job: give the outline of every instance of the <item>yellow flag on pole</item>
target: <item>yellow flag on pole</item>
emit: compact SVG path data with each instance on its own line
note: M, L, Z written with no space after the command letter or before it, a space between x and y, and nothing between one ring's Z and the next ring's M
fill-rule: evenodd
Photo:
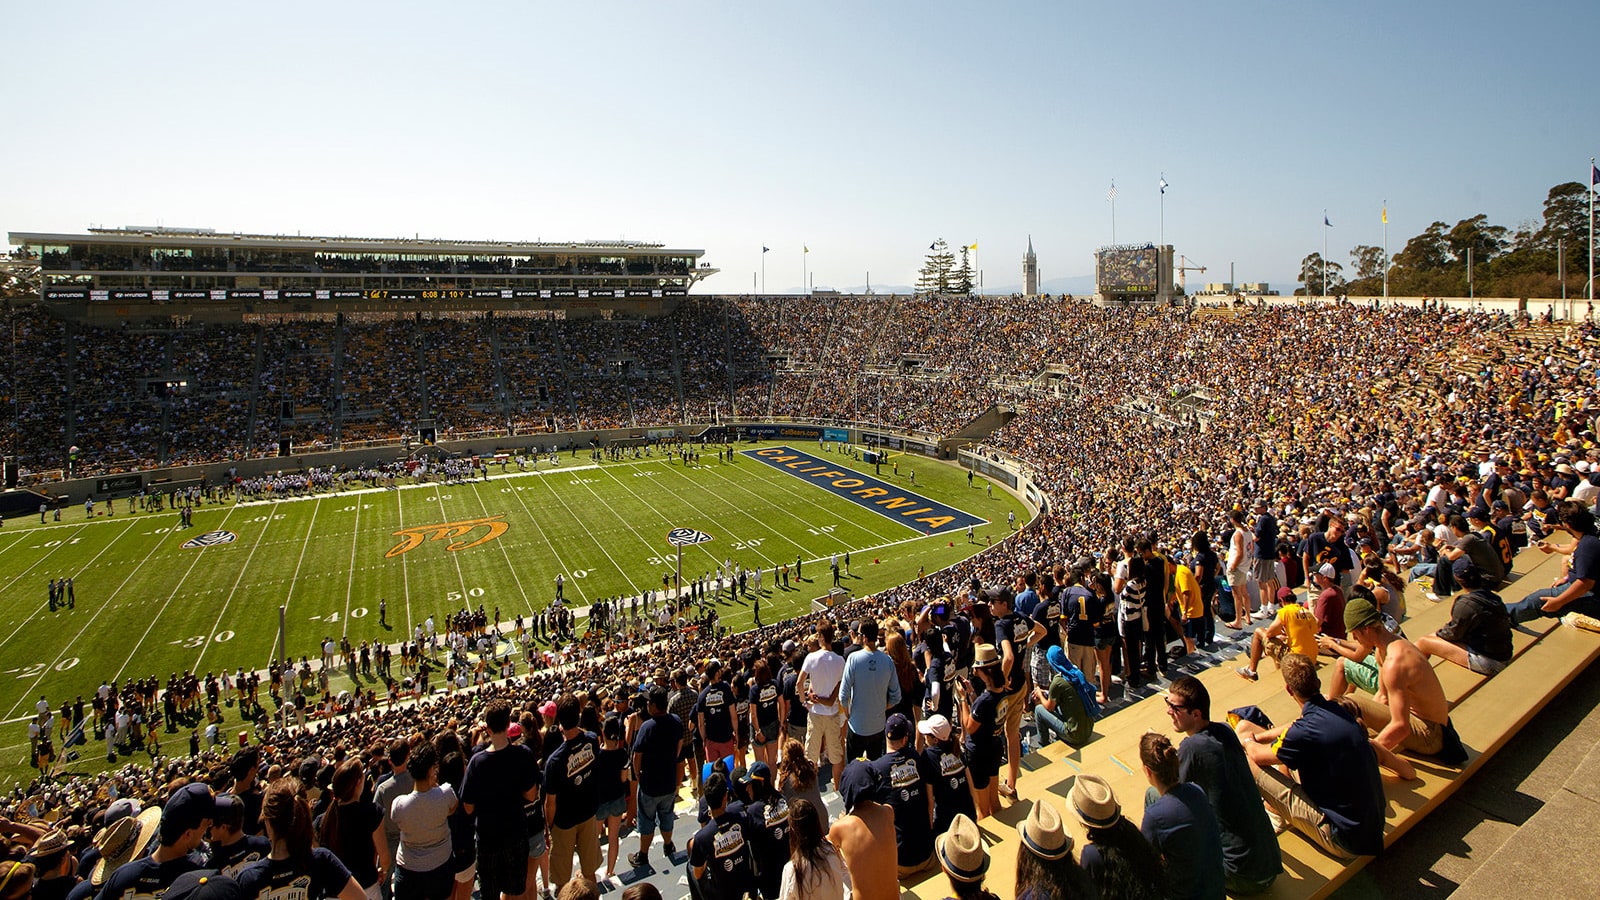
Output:
M803 253L809 254L809 247L804 245L803 246Z
M1385 205L1382 210L1381 223L1387 225L1387 210Z
M977 243L972 243L974 244L969 245L968 249L976 251L978 247Z

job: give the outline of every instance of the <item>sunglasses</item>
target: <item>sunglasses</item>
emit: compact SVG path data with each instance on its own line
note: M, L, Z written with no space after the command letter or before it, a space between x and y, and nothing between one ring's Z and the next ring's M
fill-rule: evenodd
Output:
M1185 711L1189 708L1183 704L1175 703L1170 699L1165 699L1165 702L1170 711Z

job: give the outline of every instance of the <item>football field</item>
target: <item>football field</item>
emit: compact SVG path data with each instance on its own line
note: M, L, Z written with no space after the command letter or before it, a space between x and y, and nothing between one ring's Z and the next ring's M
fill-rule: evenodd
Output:
M488 481L358 489L276 501L212 504L195 508L192 527L180 529L173 511L128 514L125 499L108 518L101 503L90 520L81 506L62 511L62 522L40 525L36 517L9 520L0 534L0 719L5 723L0 766L7 781L28 777L26 723L41 695L55 708L81 694L86 701L103 680L264 668L277 649L279 608L283 608L287 651L316 660L324 636L396 644L431 614L442 631L446 614L479 605L506 622L549 606L560 574L567 605L580 611L593 601L658 589L677 561L666 534L675 527L701 530L711 540L682 548L684 580L710 573L724 560L763 571L762 620L769 624L803 611L830 589L829 556L852 554L846 586L857 595L878 591L956 562L1008 533L1007 514L1027 515L1019 501L979 478L969 487L965 471L920 457L898 457L874 479L872 467L814 446L746 445L731 463L707 452L694 467L661 457L594 463L583 454L525 473L490 465ZM74 579L75 609L48 610L48 580L69 575ZM719 607L724 624L736 631L753 626L753 611L741 602ZM787 592L774 583L772 567L799 560L806 579ZM975 543L967 542L967 516L977 519ZM387 624L379 622L379 599L387 601Z

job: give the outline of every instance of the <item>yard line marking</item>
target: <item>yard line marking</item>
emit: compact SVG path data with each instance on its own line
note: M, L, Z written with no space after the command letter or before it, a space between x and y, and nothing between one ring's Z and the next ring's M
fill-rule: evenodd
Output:
M0 550L0 557L9 551L22 543L23 539L27 536L29 532L25 530L24 531L16 532L14 534L15 539L2 550Z
M634 500L637 500L644 504L646 509L651 509L651 511L656 511L656 504L651 503L634 492L634 488L627 487L626 482L618 477L614 476L613 472L605 471L617 484L622 485L622 490L625 490L630 495L634 496ZM650 556L661 556L661 551L659 551L642 535L638 535L638 529L629 524L629 529L638 536L638 540L643 541L646 549L650 549L651 553ZM723 565L723 560L717 559L717 554L710 552L710 548L707 548L706 544L693 544L694 548L698 549L709 557L715 565ZM774 562L770 559L766 559L766 555L761 551L755 551L755 554L768 562ZM674 523L671 519L667 519L666 515L661 517L670 529ZM671 490L666 491L679 500L683 500L682 496L679 496ZM685 500L683 503L693 506L694 505ZM594 492L594 488L589 488L590 492ZM606 508L610 508L610 504L606 504ZM624 526L628 523L624 521ZM655 512L660 516L659 512Z
M127 667L133 660L143 642L152 630L162 614L182 589L184 582L204 557L203 549L195 554L193 562L174 586L172 593L152 617L144 632L131 649L128 656L112 678L112 682L119 680ZM226 524L227 519L231 516L231 509L218 526Z
M510 559L508 550L503 542L497 541L506 563L507 570L511 573L518 590L531 615L534 611L533 604L522 584L516 567ZM486 503L480 490L474 485L474 495L478 498L481 509L485 516L489 515Z
M617 513L613 507L589 484L584 484L590 493L606 507L608 511L624 525L646 548L653 555L659 555L659 551L626 518ZM626 570L622 568L605 548L604 544L597 543L612 563L619 571L630 586L631 596L641 593L640 589ZM624 485L625 489L638 500L638 496ZM705 551L704 544L694 545ZM646 508L650 509L650 504L646 503ZM620 484L620 480L612 476Z
M629 585L630 589L633 593L639 593L639 588L627 571L617 562L606 547L604 542L596 540L591 542L601 550L608 560ZM574 521L578 521L578 517L573 513L572 508L568 505L563 497L554 488L547 484L551 491L563 508ZM606 505L608 511L631 529L626 520L619 516L612 507L602 499L602 504ZM586 593L580 588L580 594L583 595L584 599L588 599ZM592 495L594 492L592 487L588 487ZM573 581L575 581L579 579L567 579ZM597 499L600 499L596 493Z
M129 522L127 528L120 534L105 545L100 552L87 563L78 569L78 571L73 575L74 579L79 576L91 566L114 544L130 530L131 530L137 522ZM47 601L46 607L35 607L28 617L18 624L16 628L9 634L4 639L0 639L0 647L4 647L21 629L35 618L38 614L40 609L47 608L48 600ZM66 542L63 542L61 546L66 546ZM52 552L58 548L52 548ZM1 594L4 589L0 589Z
M515 497L533 523L536 530L549 548L562 573L570 575L570 571L553 543L545 533L539 522L539 517L535 515L521 496L521 492L513 490L510 495ZM573 588L578 592L581 600L589 600L581 585L576 583L579 579L567 578L564 581L572 583ZM553 494L555 489L551 488Z
M401 559L406 615L406 640L410 640L413 630L413 625L409 584L408 564L406 558L408 554L401 554ZM398 523L403 530L404 526L402 491L396 490L395 495L397 502L397 511Z
M461 589L461 596L466 609L470 609L471 605L467 587L465 583L459 556L451 552L448 556L453 562L458 576L458 585ZM446 515L444 510L445 500L439 485L435 483L435 495L441 518L449 522L451 517Z
M302 541L299 555L295 569L289 580L289 587L282 608L286 616L299 575L306 550L309 546L310 538L317 514L320 510L321 498L318 498L318 503L314 505L306 534ZM278 649L278 636L275 636L273 646L275 659ZM287 646L282 648L285 657L289 656ZM320 641L318 647L320 656Z
M880 540L891 539L876 530L828 509L819 502L814 495L796 489L799 485L792 483L792 479L780 479L772 476L781 473L771 472L764 464L757 470L763 483L792 498L813 508L833 522L842 523L867 534L871 539ZM729 483L732 487L760 498L754 491L719 472L713 471L714 475ZM823 532L845 547L850 549L851 543L839 537L836 532ZM784 508L782 512L812 527L812 523L796 513ZM721 493L711 492L720 497Z
M645 500L641 497L613 474L611 477L637 500L645 504L646 508L655 508L656 505ZM697 544L693 546L699 549L707 555L711 557L713 563L720 566L725 561L717 558L705 544ZM748 548L744 551L729 551L732 552L753 552L770 565L774 565L778 564L772 559L766 556L766 554L757 548ZM663 486L663 490L670 495L692 509L694 504L686 498ZM798 548L798 545L784 535L770 528L770 526L766 526L767 532L789 541L790 543ZM734 507L735 511L748 517L756 520L759 524L760 520L756 517L741 509ZM666 523L671 527L674 523L669 518ZM655 551L651 555L660 556L660 551ZM654 548L646 540L646 545L654 551ZM732 508L732 503L728 505Z
M274 520L273 514L268 513L265 527L252 546L224 602L212 629L206 636L191 672L199 672L200 663L212 642L211 638L216 634L222 620L256 552L265 541L261 541Z
M26 569L15 576L4 585L0 587L0 594L10 589L15 583L44 562L57 551L68 545L71 540L75 538L77 534L61 540L59 544ZM80 533L85 526L79 524L78 528Z
M360 513L362 504L358 502L354 504L356 516L355 522L352 528L352 546L347 583L344 613L342 621L341 637L347 636L349 622L350 596L353 592L353 580L356 569L356 558L359 530Z
M719 493L695 482L674 466L668 466L673 474L715 497L733 511L753 519L764 526L767 532L788 543L802 553L806 552L805 548L787 534L765 523L761 519ZM667 492L693 507L692 501L668 487ZM758 551L759 555L768 563L775 566L783 564L784 560L774 560Z

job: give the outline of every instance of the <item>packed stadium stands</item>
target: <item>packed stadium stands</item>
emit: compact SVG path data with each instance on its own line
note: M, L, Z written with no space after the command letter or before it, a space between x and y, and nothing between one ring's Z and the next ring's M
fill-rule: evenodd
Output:
M371 747L400 734L469 731L491 697L528 711L576 686L636 688L680 667L692 675L708 659L749 660L805 637L821 619L875 619L905 628L929 602L962 597L974 580L987 585L1089 558L1091 570L1109 570L1126 537L1153 534L1158 547L1183 552L1198 531L1222 547L1227 512L1257 498L1284 515L1285 541L1321 517L1349 521L1351 550L1386 550L1427 505L1467 509L1496 461L1508 464L1501 490L1576 495L1600 455L1594 419L1600 357L1592 324L1545 328L1506 316L1342 304L1264 307L1198 321L1182 310L1131 313L1060 301L1007 298L692 298L659 320L416 317L124 331L75 326L25 306L8 311L10 326L27 337L28 365L9 369L17 406L14 449L33 472L59 468L75 443L83 471L274 453L281 435L300 445L403 438L424 418L458 431L655 425L727 414L860 421L947 436L1000 401L1019 412L984 448L1020 458L1053 500L1049 512L1001 543L949 570L760 632L719 636L673 631L657 634L648 654L585 660L415 706L326 721L319 730L264 725L256 734L283 765ZM1412 827L1598 654L1600 643L1544 620L1518 639L1516 663L1491 680L1440 669L1473 755L1463 769L1430 764L1418 782L1387 783L1390 839ZM1038 757L989 827L997 861L1015 859L1026 804L1063 788L1069 772L1099 770L1120 787L1125 812L1134 819L1136 770L1112 756L1165 712L1125 690L1099 744ZM171 778L190 775L226 790L234 781L219 750L152 769L135 767L18 792L15 799L85 828L104 807L105 786L151 800L165 799ZM1289 864L1274 896L1322 896L1356 865L1332 859L1292 832L1280 838ZM1203 676L1217 696L1285 713L1283 693L1213 668ZM1443 611L1414 586L1407 628L1413 639L1443 624ZM943 880L918 875L901 883L919 896L943 896ZM1538 554L1524 553L1516 571L1532 585Z

